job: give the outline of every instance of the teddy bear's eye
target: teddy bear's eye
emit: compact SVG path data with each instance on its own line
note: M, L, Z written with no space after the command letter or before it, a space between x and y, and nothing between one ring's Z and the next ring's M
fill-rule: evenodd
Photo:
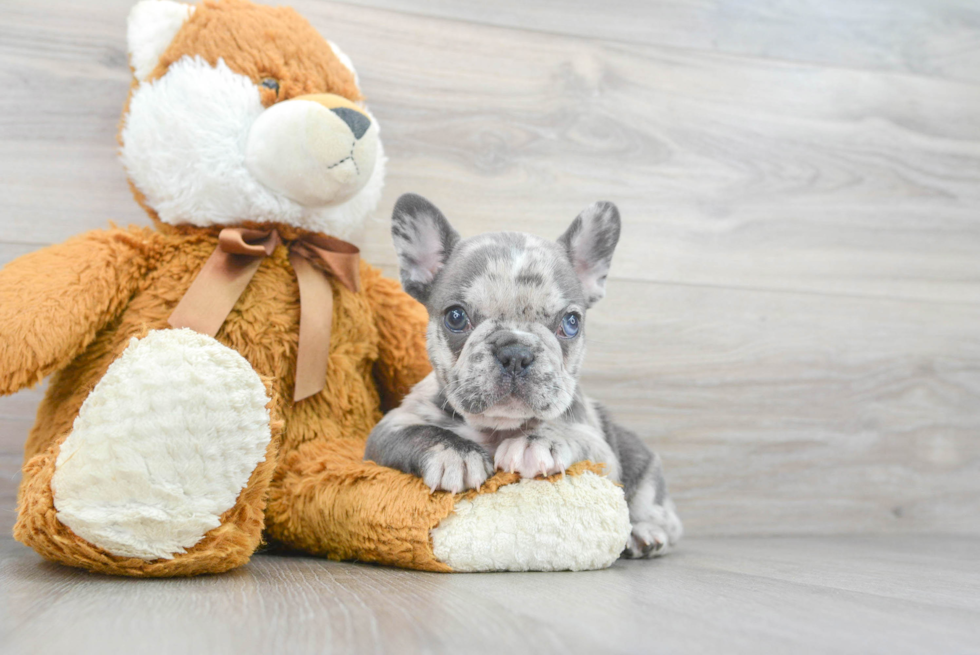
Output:
M279 91L279 82L275 79L270 77L268 78L264 78L260 83L261 86L270 89L278 95Z

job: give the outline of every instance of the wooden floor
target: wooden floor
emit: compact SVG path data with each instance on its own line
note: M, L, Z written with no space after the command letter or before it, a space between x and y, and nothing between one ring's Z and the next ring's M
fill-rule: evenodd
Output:
M677 554L655 561L620 561L610 570L584 573L446 575L404 571L303 557L261 554L243 569L221 576L180 580L118 580L51 565L7 539L0 542L0 650L6 655L134 652L221 655L368 653L675 653L890 653L980 653L980 540L966 537L910 538L853 536L849 537L783 537L691 538Z
M358 3L294 0L293 5L353 57L390 158L385 196L362 241L366 259L395 274L386 216L400 192L418 191L440 205L465 234L513 228L555 237L584 205L602 197L620 205L625 225L605 299L590 315L590 348L583 385L663 454L669 481L690 536L669 559L580 575L435 576L268 555L228 577L166 582L113 581L48 566L6 537L0 551L0 652L97 651L107 641L155 646L160 652L269 652L289 640L289 652L543 650L632 652L979 651L980 529L980 5L974 0L853 0L738 2L734 0L366 0ZM0 263L108 222L146 224L116 159L115 129L129 83L124 37L130 0L4 0L0 27ZM0 398L0 527L11 524L23 444L42 390Z

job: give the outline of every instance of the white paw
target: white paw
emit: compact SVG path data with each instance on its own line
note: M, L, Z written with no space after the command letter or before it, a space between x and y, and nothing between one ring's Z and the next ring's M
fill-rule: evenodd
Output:
M241 355L211 338L185 329L153 331L140 341L134 338L86 399L57 458L52 487L58 519L79 536L113 554L144 559L170 558L199 542L207 532L220 524L220 515L233 506L256 466L262 461L271 438L267 393L258 375Z
M515 437L503 441L498 447L495 453L494 462L496 468L508 472L517 472L524 478L533 478L539 476L548 476L559 472L563 473L569 464L566 454L552 442L538 438Z
M663 527L653 523L634 524L623 556L630 558L650 558L666 554L669 544L668 536Z
M644 519L640 521L633 521L631 528L631 534L622 556L629 558L650 558L665 555L679 540L682 535L683 529L671 499L667 498L663 505L656 505L646 509Z
M477 451L463 452L439 446L426 454L423 469L423 480L433 493L441 490L458 493L466 489L475 489L480 487L493 472L486 455Z

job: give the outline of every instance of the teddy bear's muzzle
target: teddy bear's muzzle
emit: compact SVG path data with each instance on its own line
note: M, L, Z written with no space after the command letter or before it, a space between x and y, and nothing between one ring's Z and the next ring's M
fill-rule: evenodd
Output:
M378 148L378 126L362 108L346 99L332 94L316 94L302 96L272 105L255 120L249 132L245 153L245 163L250 173L263 185L305 206L316 207L339 204L351 198L368 182L376 164Z

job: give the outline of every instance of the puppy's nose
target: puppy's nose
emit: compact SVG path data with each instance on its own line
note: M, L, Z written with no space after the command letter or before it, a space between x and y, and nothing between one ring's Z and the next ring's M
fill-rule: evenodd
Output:
M515 377L524 374L534 361L534 355L528 347L518 343L511 343L496 350L495 355L505 372Z
M360 112L346 107L335 107L330 110L345 122L351 130L354 135L355 139L360 139L371 125L371 121L367 116Z

